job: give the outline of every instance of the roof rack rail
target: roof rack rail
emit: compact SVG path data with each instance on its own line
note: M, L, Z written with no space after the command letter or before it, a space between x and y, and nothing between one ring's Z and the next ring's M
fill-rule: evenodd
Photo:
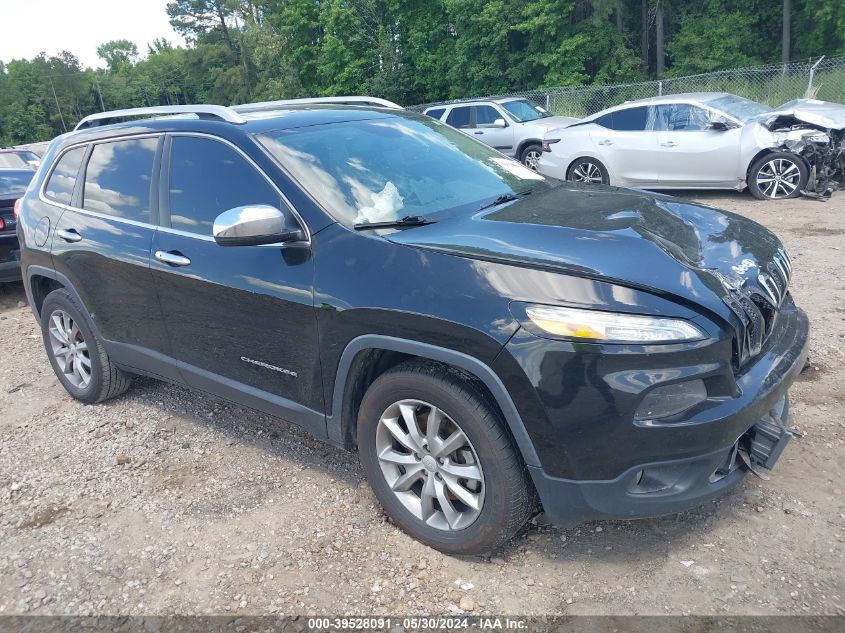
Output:
M349 105L366 105L382 107L393 109L402 109L402 106L388 100L376 97L364 96L334 96L332 97L321 97L279 100L244 104L230 107L233 111L241 113L268 111L277 109L281 107L293 105L324 104Z
M112 123L118 119L130 117L148 117L156 115L167 115L194 114L203 119L218 120L236 124L245 124L246 120L227 106L213 105L176 105L174 106L157 106L109 111L97 113L84 117L76 126L75 131Z

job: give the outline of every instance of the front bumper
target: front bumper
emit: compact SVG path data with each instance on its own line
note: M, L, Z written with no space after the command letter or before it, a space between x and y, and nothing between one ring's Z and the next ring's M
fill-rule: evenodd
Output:
M607 478L570 478L550 472L556 465L543 461L543 467L528 467L547 514L552 522L566 526L593 519L650 517L679 512L702 504L729 489L745 475L746 468L725 466L726 462L733 462L738 442L754 464L771 468L789 438L788 433L780 442L770 441L773 430L785 428L788 415L788 390L803 367L807 357L809 324L803 312L792 304L783 310L777 333L772 336L758 358L735 379L739 393L682 422L631 429L630 441L611 443L612 451L625 457L626 463L621 473ZM606 443L606 438L596 435L590 439L597 444ZM610 461L610 451L604 455ZM638 451L642 459L636 460Z

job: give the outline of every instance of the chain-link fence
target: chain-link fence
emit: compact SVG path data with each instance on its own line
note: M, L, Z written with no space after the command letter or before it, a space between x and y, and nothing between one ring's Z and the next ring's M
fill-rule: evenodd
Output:
M556 114L580 118L627 101L668 94L709 91L733 93L772 106L776 106L796 98L809 96L828 101L845 103L845 57L823 58L816 62L797 62L738 69L634 83L551 88L508 93L509 96L523 97ZM431 104L422 104L408 109L421 110Z

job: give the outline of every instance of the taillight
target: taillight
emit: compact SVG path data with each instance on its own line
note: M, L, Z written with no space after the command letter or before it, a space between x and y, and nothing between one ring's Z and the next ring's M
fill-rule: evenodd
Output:
M0 231L6 230L5 229L6 227L5 222L1 216L0 219Z
M14 216L16 219L19 217L22 200L23 199L17 199L14 203L13 212Z
M544 139L543 142L542 146L542 150L545 152L550 152L552 151L550 145L556 143L557 143L561 140L559 139Z

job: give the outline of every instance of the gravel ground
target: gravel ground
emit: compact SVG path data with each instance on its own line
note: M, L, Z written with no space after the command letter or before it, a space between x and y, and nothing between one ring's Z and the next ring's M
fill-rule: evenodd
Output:
M826 204L804 199L774 204L761 203L744 194L690 195L708 204L740 212L776 230L790 251L795 267L793 291L797 302L809 311L814 327L810 367L793 389L793 422L807 435L791 443L768 482L750 476L730 494L695 511L654 520L588 523L576 529L558 530L536 519L492 559L462 559L445 556L408 538L382 516L355 456L325 445L286 423L170 385L139 378L128 394L100 406L82 406L64 393L48 365L37 327L18 283L0 290L0 614L258 614L408 614L465 612L511 614L845 614L843 543L845 539L843 346L845 342L845 239L845 196L844 192Z

